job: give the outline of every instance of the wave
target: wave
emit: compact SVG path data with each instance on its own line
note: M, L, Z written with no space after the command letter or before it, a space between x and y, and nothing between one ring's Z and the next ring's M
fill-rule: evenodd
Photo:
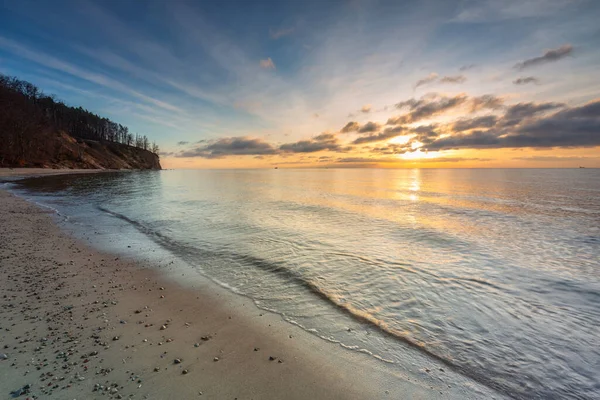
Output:
M404 334L383 321L370 314L360 310L347 303L340 302L338 298L314 281L304 276L300 273L289 269L282 264L250 255L237 253L229 251L225 252L203 249L186 245L146 226L142 223L119 213L107 209L97 205L97 209L130 224L157 244L178 255L199 255L204 258L213 257L229 260L253 267L279 276L291 283L298 285L329 304L347 316L360 323L374 328L383 335L413 348L451 369L491 389L510 397L514 395L507 387L480 372L456 363L452 360L433 351L426 344ZM383 361L390 361L365 349L357 349L340 341L324 337L317 332L292 321L280 312L274 310L286 320L323 339L340 344L343 347L350 350L363 352ZM208 278L227 289L255 300L250 296L243 294L239 290L208 275ZM479 284L490 285L489 282L466 278ZM415 273L417 272L405 266L401 266L409 272Z

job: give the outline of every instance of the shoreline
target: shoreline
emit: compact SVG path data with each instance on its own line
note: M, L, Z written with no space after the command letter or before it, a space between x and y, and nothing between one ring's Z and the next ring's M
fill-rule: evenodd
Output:
M279 315L261 310L249 299L234 294L208 280L193 287L187 287L138 262L99 252L62 232L52 219L52 213L0 189L0 220L7 228L0 235L0 287L7 297L2 299L0 330L9 328L0 339L1 352L9 358L0 362L1 376L9 378L0 383L0 393L6 393L30 384L32 393L45 398L93 398L107 397L94 392L95 385L102 385L111 398L207 398L324 398L476 398L489 393L483 387L471 392L456 384L451 373L446 373L423 371L423 379L392 372L365 354L342 350L339 345L327 342L285 321Z
M112 172L129 171L127 170L96 169L63 169L41 168L0 168L0 178L20 178L55 175L74 174L86 174L108 172Z

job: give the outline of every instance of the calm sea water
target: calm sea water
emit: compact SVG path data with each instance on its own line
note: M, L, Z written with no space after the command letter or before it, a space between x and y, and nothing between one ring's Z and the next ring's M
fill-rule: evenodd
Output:
M600 172L596 170L329 170L253 170L169 171L50 177L29 180L17 190L66 214L82 235L96 233L98 242L108 237L113 245L137 241L131 231L163 247L189 265L235 291L252 297L260 306L281 313L285 318L326 339L340 342L344 347L367 352L389 364L402 364L402 349L410 347L481 383L518 399L600 399Z

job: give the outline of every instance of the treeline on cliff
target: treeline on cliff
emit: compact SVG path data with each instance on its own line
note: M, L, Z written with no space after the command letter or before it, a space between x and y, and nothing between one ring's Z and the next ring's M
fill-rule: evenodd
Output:
M57 158L68 159L68 152L63 147L65 134L74 139L66 141L74 143L68 148L75 154L71 163L78 167L99 167L111 168L101 161L84 160L86 148L93 141L103 143L104 147L112 150L118 148L117 144L152 152L158 160L159 147L154 143L150 143L146 135L132 134L127 127L93 113L80 107L71 107L58 100L52 95L46 95L35 85L17 78L0 74L0 166L57 166ZM119 151L119 156L132 153ZM71 166L64 162L60 166Z

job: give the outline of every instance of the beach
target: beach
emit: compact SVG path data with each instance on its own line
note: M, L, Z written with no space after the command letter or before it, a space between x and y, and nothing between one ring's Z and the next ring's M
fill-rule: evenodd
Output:
M422 372L423 380L393 374L367 355L344 350L290 324L277 315L258 309L250 299L235 295L209 281L189 287L162 276L157 268L151 268L136 261L97 251L60 230L53 221L53 211L41 208L2 190L0 195L0 290L2 294L0 314L0 377L0 396L5 399L11 392L20 398L70 399L123 398L166 399L170 398L273 399L476 398L478 392L453 387L452 375L435 365Z

